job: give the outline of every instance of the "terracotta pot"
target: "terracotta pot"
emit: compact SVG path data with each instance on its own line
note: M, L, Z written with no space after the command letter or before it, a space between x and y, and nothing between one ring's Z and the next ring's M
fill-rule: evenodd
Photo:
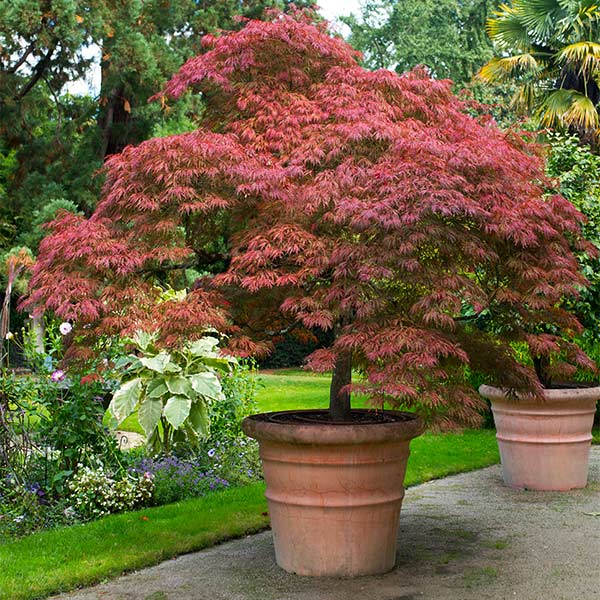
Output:
M537 490L562 491L585 487L587 483L589 453L592 437L591 432L594 418L596 401L600 398L600 387L544 390L544 402L528 397L509 399L504 390L483 384L478 391L491 401L501 458L504 483L511 487Z
M258 439L267 487L266 493L272 526L277 564L287 571L302 575L321 576L352 576L385 573L395 565L397 529L404 490L403 484L411 439L421 434L424 429L421 419L410 413L386 412L393 420L377 423L353 424L301 421L317 411L289 411L248 417L242 425L246 435ZM297 414L300 420L294 423L282 422L290 412Z

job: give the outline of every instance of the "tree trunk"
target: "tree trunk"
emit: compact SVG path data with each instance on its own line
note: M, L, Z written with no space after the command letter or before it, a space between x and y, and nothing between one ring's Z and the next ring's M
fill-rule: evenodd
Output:
M347 390L341 390L351 383L352 373L352 351L342 351L338 356L334 366L330 390L330 399L329 410L330 416L333 421L349 421L351 409L350 394Z
M539 380L543 387L547 389L551 387L552 383L551 379L548 375L548 371L550 363L548 358L544 356L537 356L533 357L533 361L534 369Z

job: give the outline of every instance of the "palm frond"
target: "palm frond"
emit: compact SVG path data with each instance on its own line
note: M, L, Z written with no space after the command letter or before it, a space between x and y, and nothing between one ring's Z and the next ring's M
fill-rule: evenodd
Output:
M594 73L600 70L600 43L589 41L581 41L566 46L559 51L556 56L557 62L562 65L568 65L579 72L580 75L584 75L588 78L592 77Z
M599 123L599 118L597 108L589 97L576 91L573 95L573 99L570 107L564 115L564 121L566 125L571 125L588 130L597 130Z
M600 21L600 7L597 0L558 0L563 10L565 16L557 22L557 38L567 42L579 41L583 38L594 38L594 33L593 28L596 22Z
M535 43L542 43L552 37L555 32L556 20L562 18L564 12L557 0L514 0L513 5L513 12L528 33L530 39Z
M503 82L516 77L530 76L534 76L538 74L542 66L531 53L527 53L517 55L499 58L495 57L482 67L477 76L481 80L492 83L497 82Z
M542 125L550 127L564 127L573 126L581 129L594 130L598 128L599 121L597 109L591 100L583 94L574 90L558 89L548 94L539 108L537 116Z
M573 91L565 89L559 89L548 93L538 109L536 116L542 125L548 127L564 127L563 116L569 108L571 104Z
M499 6L499 10L494 13L495 17L490 18L486 23L486 30L493 43L500 49L512 49L517 48L523 50L529 48L531 42L526 29L513 8L504 4Z
M536 85L531 82L527 82L519 87L511 99L510 105L520 112L525 113L531 113L531 112L537 103Z

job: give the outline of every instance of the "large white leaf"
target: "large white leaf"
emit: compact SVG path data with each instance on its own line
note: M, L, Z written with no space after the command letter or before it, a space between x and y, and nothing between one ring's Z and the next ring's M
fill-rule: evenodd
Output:
M177 395L181 395L190 398L196 397L196 394L189 379L185 377L181 376L174 376L172 377L167 377L165 381L168 389L172 394Z
M109 407L109 410L119 424L132 413L140 398L142 389L141 378L136 378L123 383L121 386L114 394Z
M205 397L213 399L220 399L222 396L222 391L221 384L215 373L211 372L203 372L188 376L193 389L199 394Z
M143 366L153 371L160 373L164 373L171 360L171 357L169 353L163 351L156 355L152 357L140 357L139 360Z
M168 422L176 429L179 429L189 414L192 402L190 399L183 396L172 396L168 399L164 408L163 413Z
M222 373L226 374L231 372L233 367L238 361L234 357L226 356L220 357L202 357L202 364L208 367L213 368L218 371Z
M207 407L203 402L200 401L193 403L189 415L189 421L193 429L198 435L203 437L207 435L209 430L209 420Z
M188 348L191 354L196 357L205 356L216 356L216 349L219 343L218 339L211 337L204 337L188 344Z
M133 339L134 343L144 352L156 341L158 337L156 333L150 333L143 331L139 330L134 334Z
M164 378L157 378L152 380L147 384L146 391L146 397L154 399L159 398L169 393L169 391L166 385Z
M149 439L156 428L162 414L163 404L161 400L147 398L140 404L138 412L138 420L146 435L146 438Z

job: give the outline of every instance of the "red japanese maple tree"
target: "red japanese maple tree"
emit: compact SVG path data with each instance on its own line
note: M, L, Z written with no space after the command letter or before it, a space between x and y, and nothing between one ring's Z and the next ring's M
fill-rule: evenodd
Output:
M91 219L64 213L53 223L51 233L42 243L27 305L48 309L76 323L84 341L101 334L124 334L139 328L159 330L165 345L202 334L209 326L227 334L230 351L248 354L268 350L270 333L296 325L334 330L334 343L309 357L310 367L333 371L330 409L334 420L349 417L351 390L367 393L374 402L418 407L423 414L461 422L477 419L478 395L465 381L465 365L485 374L498 384L536 393L542 388L533 370L518 363L509 342L526 341L534 357L553 355L552 373L591 363L567 338L581 329L576 319L561 306L561 298L575 295L584 282L571 249L585 247L580 234L580 214L563 197L548 194L540 152L515 133L502 132L491 122L469 116L467 106L452 95L449 81L434 81L420 70L401 76L385 70L370 72L359 66L356 51L299 12L293 16L273 15L272 22L249 22L242 31L203 38L207 52L188 61L156 98L167 104L187 92L203 94L204 106L198 131L147 141L109 159L103 197ZM221 273L201 278L183 301L157 302L160 278L184 268L205 269L219 257L225 266ZM496 323L493 335L472 325L482 314ZM352 367L362 374L358 383L351 384ZM215 251L217 239L225 240L226 252Z

